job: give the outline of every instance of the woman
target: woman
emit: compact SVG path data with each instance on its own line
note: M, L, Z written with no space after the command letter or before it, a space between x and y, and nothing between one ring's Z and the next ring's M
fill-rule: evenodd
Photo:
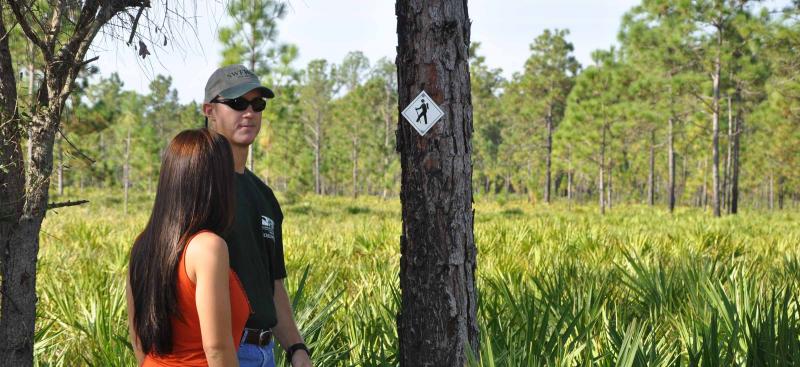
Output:
M154 206L148 223L133 245L130 258L127 291L128 319L131 339L139 366L238 366L236 352L243 329L251 311L245 293L234 272L230 270L227 245L220 235L233 223L234 171L230 145L224 137L206 129L181 131L169 144L163 159Z

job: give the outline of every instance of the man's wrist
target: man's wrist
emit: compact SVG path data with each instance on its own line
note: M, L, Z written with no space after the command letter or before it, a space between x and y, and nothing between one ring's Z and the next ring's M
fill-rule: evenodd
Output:
M286 349L287 361L291 361L295 353L299 351L304 351L309 357L310 358L311 357L311 353L310 351L305 344L301 342L302 343L296 343L292 345L288 348Z

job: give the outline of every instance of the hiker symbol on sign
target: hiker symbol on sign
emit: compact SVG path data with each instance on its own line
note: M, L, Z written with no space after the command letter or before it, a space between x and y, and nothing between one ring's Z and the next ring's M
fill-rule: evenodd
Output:
M436 123L443 115L443 111L439 107L427 94L424 90L403 110L402 114L407 121L417 130L420 135L424 136Z

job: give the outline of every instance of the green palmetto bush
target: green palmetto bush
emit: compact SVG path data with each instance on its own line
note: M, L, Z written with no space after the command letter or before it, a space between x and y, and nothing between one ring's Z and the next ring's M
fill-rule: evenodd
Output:
M592 206L535 206L509 200L503 203L476 202L475 235L478 251L478 279L480 350L467 356L473 366L800 366L800 213L747 213L715 220L698 209L679 209L675 214L639 205L619 206L602 218ZM400 302L399 265L400 205L396 200L298 197L285 207L285 251L289 277L286 282L298 322L319 366L393 366L398 364L396 317ZM134 360L127 337L124 283L129 247L145 221L153 198L145 195L134 198L128 215L123 215L121 203L113 196L90 192L80 195L93 201L89 205L48 213L42 232L38 285L39 300L35 352L38 366L101 366L133 365ZM276 347L277 363L284 363L280 347Z

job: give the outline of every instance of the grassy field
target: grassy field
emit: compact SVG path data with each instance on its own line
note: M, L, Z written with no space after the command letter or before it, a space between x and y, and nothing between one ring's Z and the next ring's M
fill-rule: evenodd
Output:
M800 213L748 213L716 220L696 209L679 209L674 215L644 206L618 206L602 218L594 206L530 206L523 202L508 201L504 203L476 202L475 236L479 251L478 273L481 352L475 366L800 366ZM301 329L315 352L315 364L322 366L397 366L395 318L399 303L398 279L400 219L399 202L370 198L360 199L303 197L285 201L285 250L289 278L287 282ZM68 366L81 365L112 366L134 364L127 340L124 280L130 243L144 224L152 199L136 197L126 216L117 196L82 194L93 201L87 206L50 211L43 226L38 281L39 302L35 352L38 365Z

